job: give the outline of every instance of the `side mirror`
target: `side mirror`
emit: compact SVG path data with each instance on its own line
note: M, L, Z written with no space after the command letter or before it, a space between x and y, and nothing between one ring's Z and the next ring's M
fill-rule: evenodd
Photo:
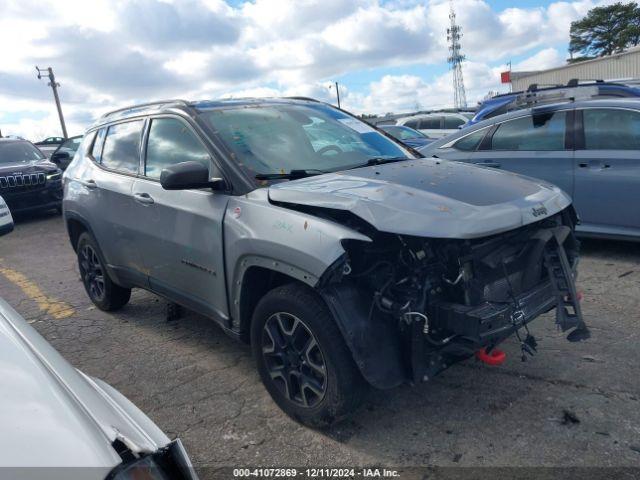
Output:
M70 160L71 156L68 152L57 152L51 155L50 161L54 163L59 165L62 161L69 160Z
M1 196L0 197L0 236L10 233L14 228L14 224L12 216L9 209Z
M227 186L222 178L210 178L208 168L200 162L192 161L188 161L172 165L162 170L160 178L160 183L165 190L179 190L210 187L215 190L222 190Z

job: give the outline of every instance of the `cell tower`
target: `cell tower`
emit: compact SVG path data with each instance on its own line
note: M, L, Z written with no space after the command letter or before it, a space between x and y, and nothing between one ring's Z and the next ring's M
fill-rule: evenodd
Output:
M454 108L461 109L467 108L466 94L464 84L462 69L462 63L466 57L461 52L460 38L462 37L461 28L456 23L456 15L454 9L453 0L450 0L450 11L449 15L450 21L450 26L447 30L447 39L449 43L449 48L450 54L448 59L453 75L454 99Z

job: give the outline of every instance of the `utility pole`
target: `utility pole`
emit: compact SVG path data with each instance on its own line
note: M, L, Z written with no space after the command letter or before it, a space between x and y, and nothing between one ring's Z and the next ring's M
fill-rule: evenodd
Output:
M337 81L336 82L335 80L334 85L329 85L329 89L333 88L335 86L336 93L337 99L337 104L338 108L341 108L340 103L339 85Z
M48 72L43 75L48 76L49 80L48 86L52 88L56 105L59 118L64 138L68 138L68 136L64 119L57 89L61 85L56 82L54 74L51 66L46 69L41 69L36 65L37 74L37 78L40 79L42 78L43 74L42 72Z

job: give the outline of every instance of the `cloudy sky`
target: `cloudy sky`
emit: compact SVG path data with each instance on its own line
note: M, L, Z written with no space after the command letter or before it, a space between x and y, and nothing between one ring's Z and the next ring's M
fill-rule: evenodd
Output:
M94 117L110 109L135 102L174 97L191 99L248 96L306 95L334 102L335 90L328 88L334 80L340 82L342 106L356 113L400 112L420 108L449 106L453 100L446 45L449 3L443 0L93 0L0 0L0 128L3 134L18 134L34 140L61 133L51 93L44 80L37 80L34 66L53 67L61 85L60 94L70 136L81 133ZM505 90L499 83L499 74L510 60L515 71L552 67L564 63L566 56L570 21L583 17L591 7L610 1L585 0L554 2L542 0L455 0L457 19L463 30L462 46L467 58L463 68L468 101L473 105L490 91Z

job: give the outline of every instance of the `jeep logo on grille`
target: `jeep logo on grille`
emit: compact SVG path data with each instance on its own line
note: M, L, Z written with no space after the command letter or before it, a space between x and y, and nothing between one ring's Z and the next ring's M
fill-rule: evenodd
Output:
M543 206L539 207L533 207L532 209L532 213L534 217L538 217L542 215L546 215L548 212L547 208Z

